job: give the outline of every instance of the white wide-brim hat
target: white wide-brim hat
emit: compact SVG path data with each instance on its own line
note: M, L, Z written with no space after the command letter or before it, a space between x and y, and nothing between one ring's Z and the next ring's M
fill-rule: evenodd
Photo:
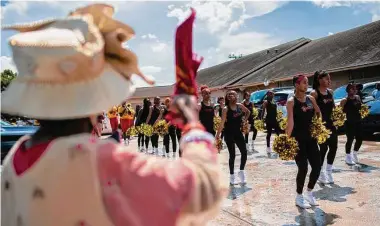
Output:
M10 114L25 116L40 119L64 119L83 118L100 113L126 100L135 90L130 78L132 74L138 75L152 85L153 81L145 77L139 69L136 55L129 50L123 48L122 44L134 35L133 29L127 25L113 19L114 10L112 6L101 4L94 4L77 10L64 19L43 21L30 24L13 25L3 28L17 30L22 32L11 37L9 41L13 54L13 58L18 70L18 75L15 79L2 94L2 112Z

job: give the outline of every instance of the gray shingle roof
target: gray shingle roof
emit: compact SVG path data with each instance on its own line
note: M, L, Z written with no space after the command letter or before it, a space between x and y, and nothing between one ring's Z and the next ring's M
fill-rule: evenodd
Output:
M205 84L211 87L215 87L227 85L233 82L240 77L245 75L251 71L260 67L267 62L275 59L300 46L305 44L311 40L305 38L301 38L296 40L279 45L271 48L248 55L241 58L229 61L215 66L200 70L197 74L197 80L198 84ZM269 53L267 52L269 49Z
M161 86L146 87L142 87L136 88L136 89L135 93L129 98L139 98L154 97L158 96L163 97L169 96L173 93L174 85L173 83L173 85Z
M270 64L265 67L250 74L238 81L233 85L241 85L249 83L254 83L263 81L267 78L273 80L294 76L299 73L305 73L309 74L319 70L333 71L335 69L340 68L343 70L348 67L352 67L370 64L380 64L380 20L369 24L312 41L302 47L295 50L278 60Z

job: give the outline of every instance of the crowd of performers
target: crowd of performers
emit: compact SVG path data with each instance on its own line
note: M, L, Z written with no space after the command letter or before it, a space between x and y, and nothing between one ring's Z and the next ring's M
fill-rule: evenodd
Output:
M329 88L331 84L330 75L323 71L316 71L313 78L313 90L310 95L306 94L309 84L308 78L303 75L294 76L293 83L295 88L294 95L287 101L287 118L283 118L274 101L274 91L268 90L260 115L250 100L250 93L245 92L243 101L239 104L237 91L229 90L225 96L219 96L215 105L211 100L211 90L206 86L200 86L201 99L198 105L199 119L205 130L221 141L220 151L226 145L229 155L230 185L236 185L235 170L236 146L242 155L239 170L237 175L241 184L246 184L246 178L244 170L247 160L247 156L250 151L255 151L254 144L258 131L266 131L266 151L269 157L274 153L271 143L271 136L273 132L277 135L285 134L296 139L298 146L298 151L294 158L298 167L296 186L297 195L296 204L303 208L307 208L311 205L317 205L312 190L318 181L325 184L334 183L332 172L333 165L338 147L338 139L337 128L344 123L347 140L345 147L346 151L345 161L349 166L359 163L357 155L362 143L361 128L362 114L361 116L362 102L359 93L360 85L351 83L347 85L346 89L348 96L341 101L340 106L336 107L333 98L333 91ZM117 113L119 114L123 139L129 141L128 129L134 125L138 127L146 124L153 127L162 120L166 120L167 132L162 136L163 146L161 153L163 157L169 157L172 149L172 157L176 156L178 144L181 137L181 131L164 118L170 110L171 99L167 98L161 103L161 98L155 97L152 104L150 98L145 98L141 108L139 104L134 111L130 104L125 103L121 106L112 108L108 113L113 131L118 129ZM141 132L137 132L139 151L151 154L160 155L158 144L160 136L153 132L148 136ZM314 122L315 115L320 117L325 129L329 131L328 136L321 142L312 134L310 127ZM340 110L346 119L341 119L340 124L334 123L333 115L334 109ZM308 163L312 169L307 187L307 192L302 196L308 169ZM354 140L355 140L353 151L351 151ZM284 121L285 125L279 125ZM251 131L252 137L249 137Z

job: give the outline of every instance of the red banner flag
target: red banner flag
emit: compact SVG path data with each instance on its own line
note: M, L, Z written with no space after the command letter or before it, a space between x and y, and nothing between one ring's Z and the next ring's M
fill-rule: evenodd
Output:
M191 7L191 15L180 25L178 27L176 31L175 42L175 49L176 63L175 67L176 75L176 83L174 88L174 92L173 96L183 94L192 95L198 97L198 89L196 80L195 80L197 71L200 65L203 60L203 57L198 57L193 51L192 47L193 25L195 19L196 11ZM169 114L167 115L167 119L172 120L179 115ZM180 127L183 125L177 125Z

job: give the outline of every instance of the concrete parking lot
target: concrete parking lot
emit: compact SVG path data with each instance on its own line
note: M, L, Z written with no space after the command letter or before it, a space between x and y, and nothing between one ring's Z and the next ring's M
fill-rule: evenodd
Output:
M209 223L210 226L235 225L243 226L248 225L280 225L284 226L303 225L312 225L320 226L324 225L361 226L371 226L380 225L380 141L364 141L359 155L361 164L353 167L348 166L344 162L345 153L344 146L346 139L344 135L339 137L339 147L334 166L334 174L335 184L329 185L316 184L315 195L320 205L314 209L302 210L295 206L295 180L297 168L294 161L283 161L274 157L269 158L266 153L265 134L259 133L255 143L256 152L249 154L246 169L248 182L246 187L239 186L231 187L228 197L224 200L222 208L218 216ZM228 183L228 155L226 149L221 151L220 158L221 166L225 175L226 183ZM136 139L129 144L132 149L137 148ZM237 155L235 167L238 169L241 155ZM159 146L162 147L162 141Z

